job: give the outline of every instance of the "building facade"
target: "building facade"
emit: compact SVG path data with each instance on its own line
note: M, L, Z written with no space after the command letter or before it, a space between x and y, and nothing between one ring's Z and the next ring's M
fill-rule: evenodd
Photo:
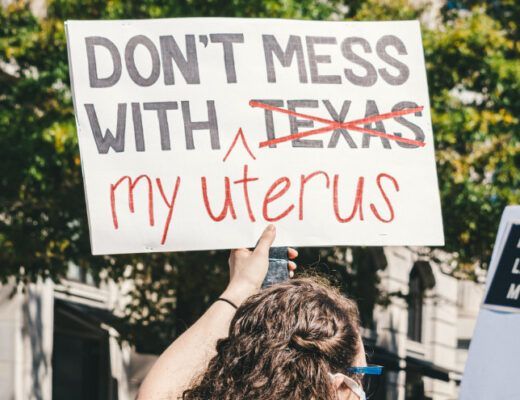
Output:
M365 339L369 348L373 347L374 361L382 363L386 368L386 385L378 394L377 399L394 400L418 400L422 399L445 400L458 398L458 391L473 330L483 294L483 284L456 279L448 272L452 269L446 264L428 261L414 249L398 247L385 248L386 267L381 274L381 288L390 294L390 305L383 307L377 307L374 313L375 329L365 331Z
M97 400L134 400L139 385L157 356L137 353L132 347L119 340L118 329L120 323L117 315L124 302L124 288L113 283L96 286L73 268L69 279L58 285L48 281L31 285L23 291L10 284L0 287L0 400L60 400L64 399ZM399 247L384 248L381 270L381 289L390 295L388 305L375 307L373 329L364 329L363 334L370 360L385 366L385 374L375 397L379 400L441 400L456 399L471 336L483 293L483 285L472 282L459 280L447 273L448 266L426 260L414 249Z
M120 340L118 330L120 320L117 316L124 298L121 294L121 287L111 283L96 286L88 279L69 279L60 284L55 284L49 281L32 284L22 290L13 285L0 286L0 400L94 400L135 399L138 386L155 360L156 355L138 354L126 343Z

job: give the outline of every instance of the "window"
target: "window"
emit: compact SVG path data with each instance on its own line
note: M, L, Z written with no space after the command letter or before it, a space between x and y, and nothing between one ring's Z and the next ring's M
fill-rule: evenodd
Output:
M69 263L66 278L70 280L82 283L93 286L95 286L95 282L91 273L86 271L86 269L80 267L72 263Z
M85 306L79 306L63 300L55 300L54 332L52 362L53 373L52 378L52 400L117 400L117 381L111 377L109 339L107 332L99 327L100 321L94 320L92 314L92 308Z
M426 400L429 399L425 397L425 394L423 378L420 373L413 371L407 371L406 375L405 392L405 400Z
M431 267L427 262L422 261L416 263L412 269L409 280L408 309L408 330L407 335L409 339L418 342L422 342L423 330L423 311L425 291L434 287L435 285L435 279Z
M422 330L423 308L424 289L419 274L410 275L409 287L408 306L408 338L415 341L420 342L422 341Z

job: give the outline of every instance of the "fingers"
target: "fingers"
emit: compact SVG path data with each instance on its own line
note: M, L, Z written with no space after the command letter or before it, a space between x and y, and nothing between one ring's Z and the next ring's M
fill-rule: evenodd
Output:
M294 258L298 257L298 251L296 249L289 247L288 250L288 258L291 259L296 259Z
M292 261L288 261L288 263L289 277L292 278L294 277L295 271L297 268L297 267L296 263Z
M263 232L260 238L254 251L255 254L259 254L268 255L269 249L274 241L276 234L276 230L274 225L270 224Z
M297 266L295 262L293 261L288 261L289 277L292 278L294 277ZM298 252L296 249L288 247L288 257L290 260L294 259L298 256Z

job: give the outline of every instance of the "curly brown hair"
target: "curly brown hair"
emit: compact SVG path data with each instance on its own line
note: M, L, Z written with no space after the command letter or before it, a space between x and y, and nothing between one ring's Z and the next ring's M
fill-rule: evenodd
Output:
M312 279L302 278L275 285L251 297L239 307L231 323L228 337L217 341L217 353L210 362L207 369L192 387L183 393L183 400L282 399L286 400L317 399L323 400L337 398L327 373L340 371L352 365L360 348L359 316L356 304L333 289Z

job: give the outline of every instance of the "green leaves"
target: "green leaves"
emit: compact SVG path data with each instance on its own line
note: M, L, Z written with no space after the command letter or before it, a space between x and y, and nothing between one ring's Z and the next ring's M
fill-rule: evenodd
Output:
M425 10L425 6L412 5L410 1L406 0L367 0L360 3L359 7L355 9L355 13L350 15L355 20L381 21L390 20L411 20L418 19Z
M127 306L128 336L138 343L144 334L155 347L147 350L158 349L201 312L226 284L227 264L224 253L208 253L132 255L113 257L91 257L83 187L69 84L64 20L71 19L153 18L187 16L213 16L286 17L328 19L335 10L335 2L259 0L183 0L174 2L163 0L126 1L122 0L53 0L48 2L45 16L37 19L31 12L28 1L14 1L0 11L0 156L2 171L0 179L0 278L3 282L12 275L21 281L30 281L42 276L57 280L66 275L70 263L75 264L99 280L103 277L116 280L131 279L135 282L132 302Z
M434 131L436 142L438 166L446 234L446 250L457 254L460 267L465 270L476 262L485 267L489 260L501 212L506 205L520 201L518 163L520 149L518 123L519 103L518 72L520 65L517 52L513 54L514 45L501 23L487 14L485 8L475 8L469 13L449 13L442 30L424 32L424 41L432 106Z
M227 272L225 252L211 252L91 257L78 149L69 85L64 23L66 19L151 18L190 16L218 16L372 20L424 19L423 36L430 92L440 189L442 198L447 250L456 257L461 275L471 276L474 264L487 265L503 206L520 202L520 128L520 49L518 27L520 4L516 0L448 2L433 24L431 10L418 7L406 0L358 0L350 2L302 0L182 0L178 1L154 0L133 1L121 0L50 0L44 18L33 17L27 1L15 1L0 10L0 243L0 279L4 281L11 275L25 282L42 275L58 279L66 274L70 262L90 272L99 280L100 276L134 281L133 298L127 309L128 328L127 336L142 344L153 343L151 350L159 349L198 315L224 286ZM301 251L306 261L311 262L319 256L324 259L344 290L365 297L362 306L366 321L374 303L385 297L376 289L377 271L375 250L353 249L351 260L345 261L345 248ZM484 4L470 10L467 4Z

